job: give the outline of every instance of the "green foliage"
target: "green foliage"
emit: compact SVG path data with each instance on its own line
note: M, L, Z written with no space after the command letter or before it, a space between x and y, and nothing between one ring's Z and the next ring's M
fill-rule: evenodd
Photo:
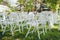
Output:
M24 0L19 0L19 3L22 4L23 4Z
M15 36L11 36L11 33L7 32L7 34L6 32L2 39L5 40L9 40L7 39L12 40L17 40L15 39L24 40L39 40L37 36L37 33L35 32L32 34L31 32L27 38L25 38L25 35L26 30L24 30L25 32L21 33L17 32L19 31L15 32ZM56 30L58 29L53 29L49 31L45 34L46 35L41 34L41 40L60 40L60 31ZM10 34L10 35L9 36L9 34Z
M18 32L18 31L14 32L14 36L12 36L10 31L7 31L3 36L1 35L2 34L2 31L0 31L0 38L2 36L2 40L17 40L18 38L19 40L39 40L38 36L37 36L37 32L30 33L27 38L25 38L26 33L29 30L25 28L25 27L23 32ZM57 29L54 29L55 28L51 29L50 31L48 30L47 33L45 35L42 34L40 35L41 36L41 40L60 40L60 31L58 31ZM55 26L57 26L58 27L58 25L56 23ZM0 30L2 29L0 28ZM40 29L40 31L42 30ZM6 28L9 29L9 28ZM26 26L25 26L26 27ZM40 26L39 27L40 27ZM33 28L32 28L33 29Z
M53 9L53 10L57 10L59 7L59 0L46 0L46 2L47 6Z
M0 0L0 3L4 1L2 0Z
M31 10L32 10L34 6L33 5L33 0L29 0L26 4L25 9L26 11Z
M33 1L35 0L30 0L26 3L24 3L24 0L19 0L20 5L21 4L24 4L25 6L24 10L26 11L34 9L33 8Z

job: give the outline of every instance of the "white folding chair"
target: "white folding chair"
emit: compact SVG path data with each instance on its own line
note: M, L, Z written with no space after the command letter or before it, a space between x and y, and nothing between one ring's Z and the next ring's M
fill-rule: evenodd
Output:
M2 21L1 19L0 22L1 20L3 25L4 23L5 26L2 27L3 31L2 35L3 34L4 34L6 30L6 24L5 25L6 22L5 23L6 19L7 13L10 12L10 8L4 5L0 5L0 12L2 15Z
M12 36L14 36L14 32L17 31L15 29L17 24L18 26L19 21L18 20L19 18L16 12L11 12L9 15L9 19L7 20L7 24L11 26L10 29L10 30L12 34ZM14 24L14 23L16 23L15 27ZM17 27L20 28L20 26ZM20 31L19 28L18 31Z
M60 29L60 10L59 13L57 15L57 23L59 24L58 29L59 31Z
M35 20L35 16L33 12L30 12L28 15L27 21L28 19L27 24L28 25L30 26L28 30L28 32L27 32L25 37L26 37L30 34L28 33L32 33L30 31L33 26L34 26L34 29L31 31L34 32L34 30L37 31L39 40L40 38L40 34L38 26L38 22L39 21Z
M54 19L55 19L53 15L54 15L52 11L48 11L47 14L48 23L49 27L49 30L54 27Z
M39 12L39 19L38 20L41 25L43 30L43 31L44 36L47 31L46 27L46 23L47 19L46 21L46 16L45 12L41 12L40 14Z
M0 24L3 31L4 26L3 28L3 24L2 26L4 19L3 21L4 18L3 13L0 12Z
M3 34L4 34L6 30L6 26L7 27L5 20L6 22L6 16L7 16L3 11L0 15L0 21L1 27L3 31L2 35Z
M22 23L25 22L26 22L27 14L26 12L22 12L20 13L19 14L19 20L21 24L22 31L23 33L24 25L26 25Z

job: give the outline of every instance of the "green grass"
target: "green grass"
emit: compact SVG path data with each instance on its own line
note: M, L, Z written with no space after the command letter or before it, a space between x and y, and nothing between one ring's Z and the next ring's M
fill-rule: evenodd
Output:
M24 40L39 40L37 36L37 33L34 33L32 34L33 33L29 34L30 35L26 38L25 39L25 35L26 34L17 32L16 31L15 36L11 36L10 33L6 32L8 33L4 33L6 34L2 37L2 40L17 40L15 39ZM60 31L59 31L56 29L52 29L52 30L47 32L45 35L41 34L41 40L60 40Z
M27 38L25 38L25 37L27 30L28 29L24 29L24 32L19 33L18 31L16 32L14 32L14 36L13 37L9 31L4 34L3 36L1 35L2 31L1 29L0 31L0 39L3 40L39 40L38 35L37 37L37 32L31 33L29 34ZM49 31L47 31L47 33L45 35L41 34L41 40L60 40L60 31L58 31L57 27L58 29L58 25L56 23L55 26L57 28L54 28ZM40 30L41 30L41 29L40 28Z

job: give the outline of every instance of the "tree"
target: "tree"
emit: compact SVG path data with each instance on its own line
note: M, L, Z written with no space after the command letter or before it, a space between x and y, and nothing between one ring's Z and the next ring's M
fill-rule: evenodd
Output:
M46 2L47 6L51 8L53 12L56 12L57 9L58 11L59 5L60 0L46 0Z
M2 1L4 0L0 0L0 4Z

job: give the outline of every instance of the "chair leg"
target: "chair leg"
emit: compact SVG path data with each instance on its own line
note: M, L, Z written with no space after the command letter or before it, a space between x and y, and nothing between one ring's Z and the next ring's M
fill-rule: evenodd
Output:
M23 26L21 21L21 25L22 31L23 33Z
M38 35L39 40L40 38L40 34L38 26L36 28Z
M47 33L46 23L45 26L45 33Z
M4 28L2 24L1 25L2 31L3 29Z
M4 36L4 34L6 30L6 25L3 30L2 36L3 34Z
M30 32L31 26L30 27L28 30L28 32L27 32L25 37L27 37Z
M19 32L21 32L21 27L20 29L21 26L19 24L18 29L19 27Z
M12 35L13 36L14 36L13 29L13 25L11 25L11 30L10 28Z
M23 31L23 24L22 26L22 33Z
M59 24L58 30L60 30L60 21Z
M28 29L29 28L27 24L26 28Z
M49 30L51 30L54 26L54 25L50 20L49 22Z
M41 24L43 31L44 36L45 34L45 24Z
M32 30L32 33L36 31L35 28Z

